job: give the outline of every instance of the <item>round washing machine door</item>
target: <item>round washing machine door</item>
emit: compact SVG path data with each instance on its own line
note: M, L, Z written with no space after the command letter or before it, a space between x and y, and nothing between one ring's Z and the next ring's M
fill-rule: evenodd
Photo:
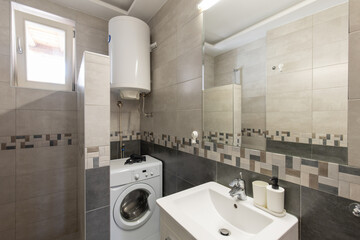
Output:
M113 211L114 219L117 225L121 228L125 230L130 230L138 228L147 222L150 218L152 214L155 209L156 203L156 195L154 189L150 186L146 184L141 183L132 185L127 188L121 193L116 201Z

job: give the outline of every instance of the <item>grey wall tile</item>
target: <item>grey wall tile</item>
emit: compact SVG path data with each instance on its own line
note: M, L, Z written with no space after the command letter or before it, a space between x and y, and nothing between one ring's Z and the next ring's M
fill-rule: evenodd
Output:
M179 192L193 187L197 185L195 185L185 180L178 177L176 179L176 192Z
M197 78L192 80L181 83L177 85L176 86L176 103L177 101L176 108L178 110L201 109L202 105L202 94L200 94L202 90L202 80L201 78Z
M180 110L176 112L176 134L175 136L179 137L183 137L190 138L193 131L196 130L200 136L197 138L201 139L202 137L202 111L201 109L197 109L195 110ZM174 128L174 126L172 123L172 127Z
M360 219L353 216L348 209L348 205L353 201L304 187L301 187L301 231L301 235L302 239L360 239L360 234L358 231L354 231L360 223Z
M86 170L86 181L85 185L86 191L86 211L88 211L105 206L108 206L110 203L110 166L95 168Z
M76 181L77 171L76 166L72 168L58 169L39 172L31 174L25 175L20 175L16 177L16 201L23 200L39 196L62 191L76 189Z
M102 208L92 211L86 213L86 239L89 240L109 240L110 238L110 207L108 206L103 208Z
M140 154L140 140L131 140L129 141L124 141L123 143L125 146L124 157L128 157L132 154ZM120 142L118 141L116 142L111 142L110 147L111 155L111 159L116 159L120 158L120 150L121 152Z
M177 185L177 179L176 175L170 172L164 170L163 173L163 195L166 196L170 195L177 192L176 183Z
M194 47L196 48L190 50L177 58L177 82L182 82L193 79L202 77L202 47Z
M70 215L77 215L77 190L71 190L47 195L20 201L16 202L16 222L17 226L21 226L48 219L63 215L63 214Z
M349 0L349 6L350 30L349 28L350 32L352 32L359 31L360 29L360 14L359 16L360 8L360 2L356 0Z
M354 32L349 35L349 76L348 74L349 80L349 99L356 99L360 98L360 84L359 77L360 71L358 65L359 60L360 62L360 31L356 32Z
M0 109L15 109L15 88L11 87L9 83L10 82L1 82L0 80Z
M77 157L78 146L69 146L45 147L40 148L18 149L16 151L16 175L32 174L41 171L49 170L54 169L60 169L73 167L77 167L78 155Z
M154 149L151 155L156 158L162 161L163 165L163 170L170 174L172 174L176 176L178 171L179 165L180 163L178 157L178 151L170 148L164 147L160 145L154 144Z
M0 234L2 237L3 238L7 240L13 240L17 239L15 237L15 227L14 229L10 229L3 231L0 232Z
M16 117L15 110L0 110L0 136L14 136L15 134L15 125Z
M298 156L307 158L311 158L311 145L309 144L294 143L288 142L284 142L269 140L267 138L266 143L266 147L267 151L277 153L279 153L292 156Z
M15 175L15 150L8 150L6 151L0 151L0 177L4 176L8 176Z
M0 176L0 193L1 191L0 198L0 204L3 204L10 203L15 201L15 175L12 175L8 176Z
M0 231L3 231L16 228L15 227L15 203L7 203L9 204L0 205Z
M141 143L140 150L142 155L152 155L154 152L154 144L149 142L143 141L141 141Z

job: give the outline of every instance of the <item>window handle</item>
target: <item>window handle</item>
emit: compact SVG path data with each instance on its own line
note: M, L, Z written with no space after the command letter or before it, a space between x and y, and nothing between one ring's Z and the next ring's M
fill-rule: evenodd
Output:
M19 36L17 39L17 45L18 45L17 49L17 53L19 54L23 54L23 50L21 46L21 41Z

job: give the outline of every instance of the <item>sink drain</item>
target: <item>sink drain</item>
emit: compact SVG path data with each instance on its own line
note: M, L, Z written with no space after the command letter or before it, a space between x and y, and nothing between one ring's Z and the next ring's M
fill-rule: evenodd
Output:
M219 228L219 233L224 236L229 236L231 233L228 229L222 228L220 230Z

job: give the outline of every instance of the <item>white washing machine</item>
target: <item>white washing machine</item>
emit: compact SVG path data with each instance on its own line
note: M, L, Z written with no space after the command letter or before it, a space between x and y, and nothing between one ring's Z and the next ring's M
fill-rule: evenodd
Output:
M160 223L159 208L155 201L162 196L162 162L150 156L146 156L146 161L129 165L124 165L127 158L110 161L110 180L111 232L111 240L160 240Z

